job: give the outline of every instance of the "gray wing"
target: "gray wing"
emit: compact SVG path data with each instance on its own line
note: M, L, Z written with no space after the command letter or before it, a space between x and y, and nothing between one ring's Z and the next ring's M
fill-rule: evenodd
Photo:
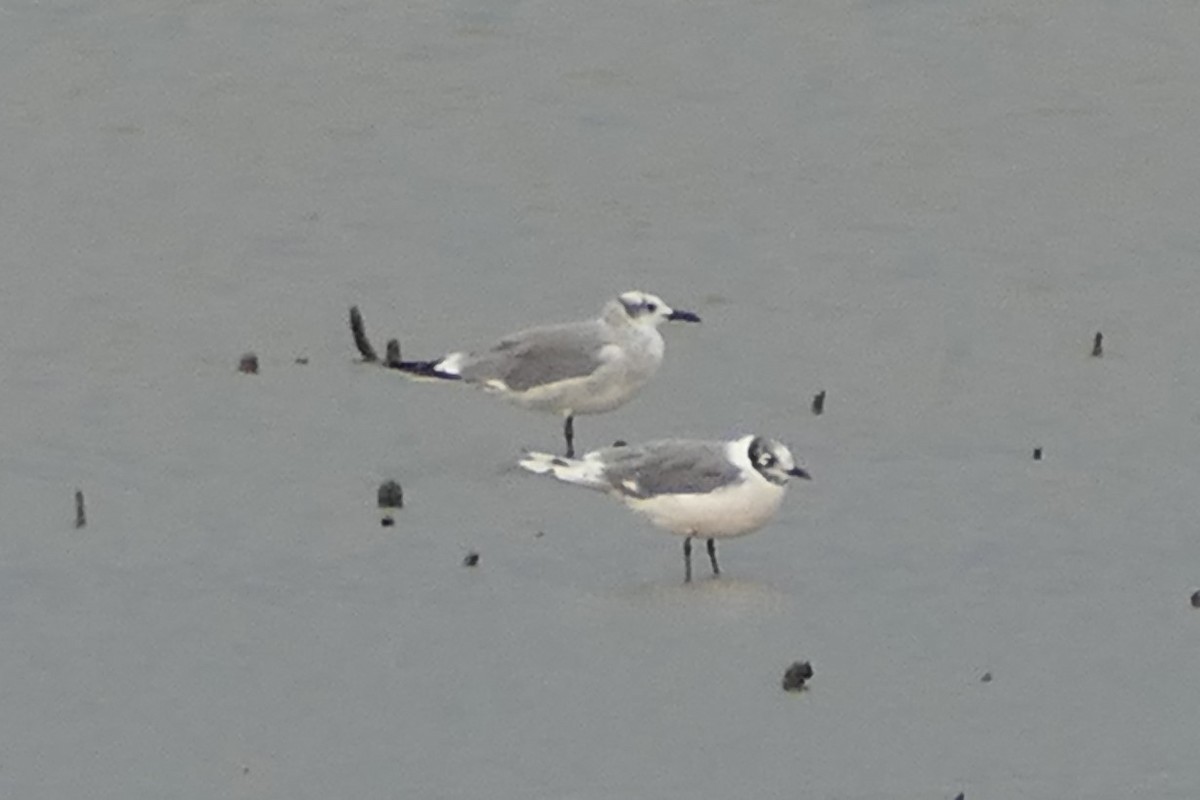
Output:
M613 489L626 496L644 498L662 494L684 494L707 493L723 486L733 485L743 480L740 469L726 458L725 443L687 440L662 440L637 446L608 448L599 452L605 464L605 477Z
M606 362L600 351L612 341L597 321L530 329L507 336L487 351L471 354L462 371L463 378L470 381L502 380L512 391L524 391L531 388L573 378L584 377L593 373Z

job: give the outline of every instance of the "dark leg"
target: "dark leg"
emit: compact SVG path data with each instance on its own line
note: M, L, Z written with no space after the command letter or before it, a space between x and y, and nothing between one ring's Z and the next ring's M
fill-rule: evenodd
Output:
M564 434L567 446L566 453L566 457L570 458L574 458L574 427L573 422L574 418L573 414L567 416L564 425Z
M688 535L685 539L683 547L685 562L685 583L691 582L691 555L692 549L691 545L692 537Z
M710 537L707 541L707 550L710 560L714 577L719 576L720 574L720 570L717 562L715 540Z

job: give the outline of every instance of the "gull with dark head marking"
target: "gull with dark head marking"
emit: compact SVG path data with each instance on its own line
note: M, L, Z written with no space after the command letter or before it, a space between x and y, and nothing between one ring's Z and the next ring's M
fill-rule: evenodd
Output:
M743 536L759 529L774 516L784 497L789 478L811 479L807 471L797 465L789 449L775 440L753 435L730 441L667 439L638 445L601 448L576 459L535 452L527 453L519 462L522 467L537 474L550 474L562 481L605 492L622 500L628 507L649 517L654 525L684 537L685 583L691 580L691 539L705 538L714 577L720 574L716 553L715 539Z
M700 322L696 313L673 309L655 295L631 290L608 302L597 319L531 328L505 336L487 348L453 352L431 361L389 361L386 365L416 377L462 381L482 387L521 407L563 415L567 457L574 456L574 416L607 412L627 403L657 372L664 356L664 341L657 327L667 321ZM352 308L352 323L357 341L361 331L361 319Z

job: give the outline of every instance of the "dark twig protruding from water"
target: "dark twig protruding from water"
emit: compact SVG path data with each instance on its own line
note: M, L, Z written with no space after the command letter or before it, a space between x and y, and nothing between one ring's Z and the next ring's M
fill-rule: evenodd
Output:
M350 311L350 325L355 344L364 362L372 363L380 360L365 333L365 325L361 314L357 306L351 306Z
M1094 336L1091 354L1092 357L1101 357L1103 354L1103 333L1097 331Z
M566 443L566 452L565 454L567 458L573 458L575 454L574 447L574 415L572 414L566 417L564 424L564 435Z
M479 555L477 552L471 551L463 558L463 565L466 567L474 567L478 565L479 559Z
M401 364L401 353L399 339L394 338L387 341L385 355L384 366L395 369L399 369Z
M75 513L76 511L75 525L76 529L80 529L86 526L86 516L83 491L76 489L75 496Z
M350 325L356 348L360 354L364 363L379 363L388 368L405 370L414 365L403 365L402 360L399 340L394 338L387 342L383 361L381 363L377 353L367 337L365 330L365 323L357 306L352 306L350 310Z
M814 673L810 662L805 661L803 662L794 662L786 671L782 681L782 687L785 691L794 692L801 691L806 688L806 682L812 678Z
M377 493L378 506L382 511L381 526L386 527L391 527L395 524L393 516L394 510L403 508L403 492L399 483L389 479L381 484Z
M245 374L257 374L259 370L259 362L255 353L251 352L247 352L241 358L239 362L238 370Z
M1035 447L1033 454L1033 460L1038 461L1042 460L1043 451L1043 447Z
M812 413L815 415L820 415L823 413L826 394L826 390L822 390L815 395L814 395L811 406Z
M378 506L383 509L396 509L403 508L403 494L402 489L398 482L391 480L382 483L379 488L377 494Z

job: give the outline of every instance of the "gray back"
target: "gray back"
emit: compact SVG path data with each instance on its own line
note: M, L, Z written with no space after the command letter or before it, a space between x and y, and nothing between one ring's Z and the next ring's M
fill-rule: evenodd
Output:
M626 496L646 498L662 494L684 494L707 493L724 486L733 485L743 480L740 469L727 459L724 442L716 442L689 440L661 440L635 446L607 448L601 451L601 457L605 464L604 476L613 489Z
M473 381L502 380L512 391L521 391L555 382L589 375L601 365L600 350L611 341L610 331L597 321L530 329L507 336L487 351L471 354L461 371L465 380Z

